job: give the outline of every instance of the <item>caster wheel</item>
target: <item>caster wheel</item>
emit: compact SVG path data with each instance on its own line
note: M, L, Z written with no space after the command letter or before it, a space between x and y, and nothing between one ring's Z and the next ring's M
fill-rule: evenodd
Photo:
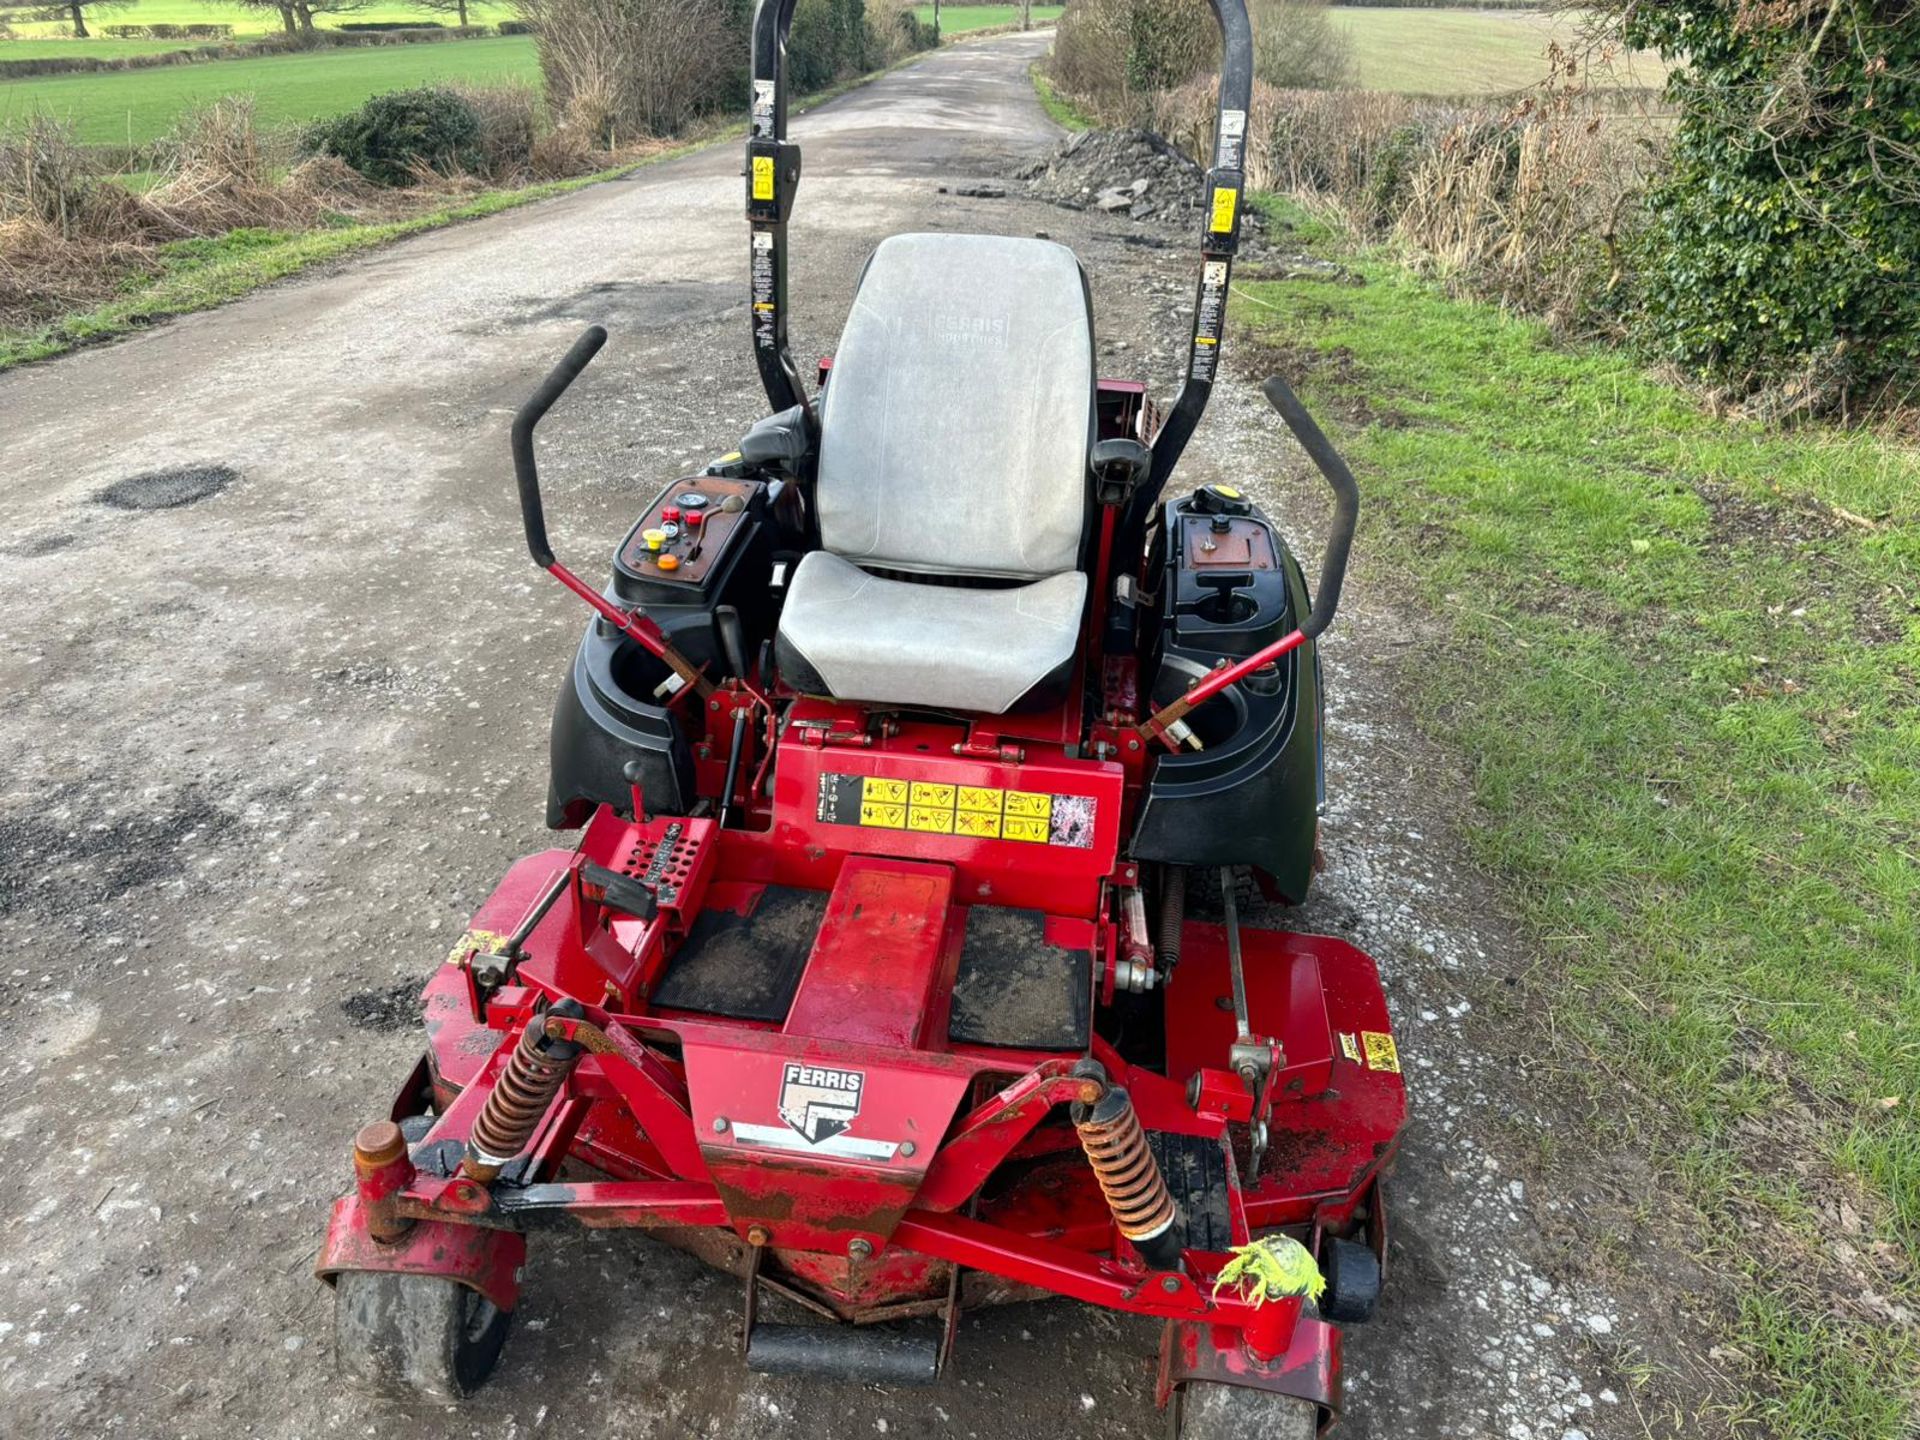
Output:
M1191 1380L1177 1388L1168 1404L1169 1440L1315 1440L1318 1421L1318 1406L1297 1399L1239 1386Z
M1381 1294L1382 1276L1378 1259L1368 1246L1345 1240L1334 1240L1323 1249L1322 1264L1328 1288L1319 1305L1323 1317L1343 1325L1366 1323L1373 1317Z
M466 1396L483 1384L495 1367L506 1339L510 1315L469 1287L433 1276L347 1271L336 1277L334 1320L336 1365L341 1373L380 1389L450 1398Z

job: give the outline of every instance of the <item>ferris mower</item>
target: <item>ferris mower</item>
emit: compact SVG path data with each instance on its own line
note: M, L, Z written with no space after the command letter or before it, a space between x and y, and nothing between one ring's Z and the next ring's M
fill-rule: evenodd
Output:
M590 328L517 416L511 439L532 559L597 612L562 686L552 730L548 823L580 838L515 864L423 992L427 1049L387 1112L354 1138L355 1187L336 1204L316 1272L335 1287L337 1360L350 1375L445 1396L471 1392L498 1361L533 1231L565 1225L640 1228L738 1277L747 1367L899 1385L938 1377L966 1306L1058 1295L1163 1321L1158 1388L1175 1436L1309 1436L1341 1408L1341 1324L1367 1320L1379 1295L1387 1224L1382 1182L1404 1124L1404 1084L1375 963L1341 939L1240 928L1237 876L1298 903L1314 872L1324 764L1316 640L1333 619L1359 502L1350 473L1280 379L1265 390L1338 499L1316 596L1273 525L1233 486L1168 484L1216 379L1239 216L1252 48L1243 0L1212 0L1225 42L1215 161L1207 175L1194 325L1182 391L1163 419L1138 382L1096 380L1088 284L1072 252L1046 240L948 234L898 235L869 259L838 349L811 396L787 350L786 229L801 160L787 134L783 52L794 0L761 0L753 19L753 109L746 168L754 352L773 413L703 473L667 485L620 546L604 593L559 563L546 539L533 429L607 338ZM1221 924L1188 917L1189 875L1218 877ZM759 1313L769 1295L812 1323L774 1323Z

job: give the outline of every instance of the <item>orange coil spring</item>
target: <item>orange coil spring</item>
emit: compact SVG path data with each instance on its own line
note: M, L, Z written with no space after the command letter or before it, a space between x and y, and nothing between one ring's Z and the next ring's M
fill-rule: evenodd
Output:
M531 1021L474 1123L470 1135L471 1145L500 1161L516 1155L528 1142L572 1067L579 1051L571 1045L563 1046L559 1056L544 1053L541 1047L545 1037L545 1015Z
M1083 1147L1122 1234L1132 1241L1148 1240L1166 1231L1175 1218L1173 1201L1130 1100L1122 1091L1114 1090L1100 1104L1075 1111L1074 1123ZM1112 1108L1111 1101L1117 1097L1120 1107L1106 1118L1099 1118L1099 1110Z

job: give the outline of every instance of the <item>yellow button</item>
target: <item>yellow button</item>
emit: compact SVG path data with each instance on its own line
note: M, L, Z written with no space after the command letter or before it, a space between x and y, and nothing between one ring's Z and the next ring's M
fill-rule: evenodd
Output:
M666 534L663 530L656 528L648 528L643 533L643 539L648 550L657 552L661 549L667 538Z

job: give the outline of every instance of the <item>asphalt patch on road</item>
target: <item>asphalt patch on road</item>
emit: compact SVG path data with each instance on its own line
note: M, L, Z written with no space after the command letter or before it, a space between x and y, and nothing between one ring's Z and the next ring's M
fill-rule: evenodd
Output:
M420 995L424 982L409 981L382 988L358 992L343 999L339 1007L352 1024L359 1028L384 1032L403 1032L421 1024Z
M26 538L0 549L0 553L10 557L30 559L43 557L68 549L76 543L79 537L71 532L54 532Z
M517 317L519 325L532 326L563 320L602 324L614 332L625 329L657 329L716 318L745 304L744 288L731 283L707 282L640 282L614 281L593 284L551 302L529 309Z
M93 800L49 807L69 810L74 818L54 819L46 812L0 816L0 918L31 910L47 918L79 917L85 930L119 925L113 904L131 892L179 878L209 849L223 841L236 822L204 796L189 791L168 804L149 806L98 819Z
M217 495L239 480L239 472L223 465L175 466L141 473L113 483L95 494L94 501L112 509L136 512L151 512L185 507Z

